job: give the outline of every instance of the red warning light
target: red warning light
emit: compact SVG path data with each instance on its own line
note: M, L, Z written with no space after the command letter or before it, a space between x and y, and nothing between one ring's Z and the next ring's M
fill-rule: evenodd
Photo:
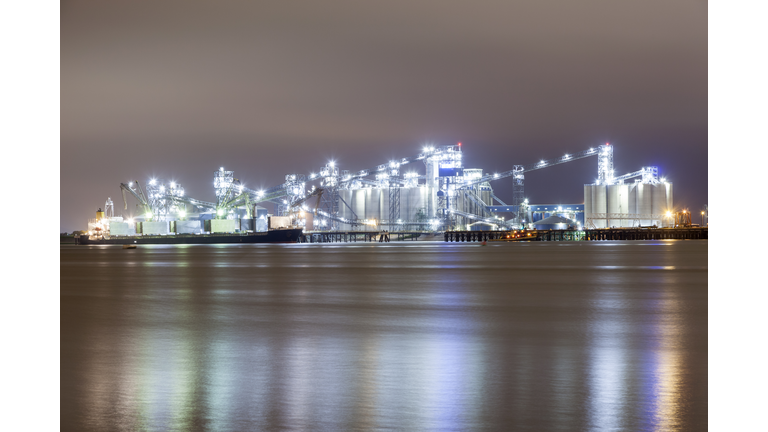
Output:
M606 144L606 145L610 145L607 141Z
M458 146L461 146L461 142L458 142Z

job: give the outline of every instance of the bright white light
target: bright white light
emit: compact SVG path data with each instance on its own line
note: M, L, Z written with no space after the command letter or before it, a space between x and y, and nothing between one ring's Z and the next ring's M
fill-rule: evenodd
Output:
M155 179L151 179L150 182L151 185L154 185L156 181Z
M217 214L220 216L224 215L224 209L221 209L221 208L217 210Z
M497 174L496 172L494 175L494 178L498 178L499 176L498 172Z
M184 210L180 210L179 212L179 216L182 218L186 217L186 212Z
M332 169L335 165L335 162L334 161L330 161L329 164L329 165Z
M170 185L172 188L175 188L176 186L175 182L171 182Z
M222 171L224 171L224 167L220 167L220 171L224 172Z

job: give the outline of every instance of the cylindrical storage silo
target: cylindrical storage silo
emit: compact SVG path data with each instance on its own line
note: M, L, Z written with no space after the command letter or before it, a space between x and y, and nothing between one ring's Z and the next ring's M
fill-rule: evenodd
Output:
M489 206L493 204L491 194L492 196L492 190L489 184L485 183L482 185L488 185L486 186L482 186L479 188L479 192L478 196L483 202L484 203ZM518 204L520 203L516 203L514 204ZM478 213L476 214L480 214L482 213Z
M594 197L593 206L593 213L607 213L607 186L603 185L595 185L594 190L593 199Z
M590 192L588 195L592 198L589 206L585 201L585 225L590 226L590 222L586 221L591 218L591 223L597 228L605 228L607 222L604 215L607 211L606 190L606 185L596 185L586 185L584 189L589 188Z
M418 219L418 215L421 211L422 214L427 214L428 200L427 193L428 189L425 187L416 187L412 188L405 188L401 189L401 212L400 210L401 219L410 221Z
M606 213L613 214L620 213L619 204L619 190L617 185L606 185ZM618 219L613 219L608 216L606 224L608 228L609 227L617 226L619 222Z
M663 184L657 185L649 185L652 192L652 206L654 214L664 214L668 211L672 211L674 210L667 207L666 191Z
M632 221L629 216L629 193L628 185L620 184L616 185L607 185L606 199L607 213L615 215L608 220L608 226L611 227L631 226Z
M584 185L584 211L585 215L592 212L593 190L593 185Z
M355 203L353 197L355 191L351 190L338 190L340 201L343 200L351 206ZM346 219L352 219L352 213L350 209L345 205L341 202L339 202L339 217Z
M366 213L368 219L375 219L377 220L388 219L388 207L385 207L384 204L383 195L388 195L388 189L371 189L372 192L371 197Z
M371 189L365 188L352 191L352 196L351 201L348 201L348 203L354 212L354 215L359 219L365 219L366 204L368 197L368 191ZM354 217L350 215L350 219Z
M653 187L655 186L650 184L636 183L636 206L635 213L641 215L640 225L645 226L650 226L655 224L654 218L649 216L655 213L653 209L653 203L652 199L654 192Z
M652 200L652 206L653 214L658 215L665 215L667 211L674 212L674 209L672 201L672 183L659 183L661 184L649 185L652 189L653 193ZM663 216L661 216L662 220Z

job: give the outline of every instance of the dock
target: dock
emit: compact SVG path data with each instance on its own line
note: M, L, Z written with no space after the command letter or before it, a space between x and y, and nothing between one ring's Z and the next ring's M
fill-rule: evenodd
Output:
M426 234L422 231L399 231L395 232L383 231L370 231L366 232L360 231L329 231L325 232L311 232L302 234L299 239L298 243L337 243L360 242L375 242L384 243L392 241L415 241L421 236Z
M471 242L494 241L597 241L620 240L654 240L677 239L685 240L708 239L708 227L693 227L691 228L617 228L574 230L536 230L513 232L515 231L445 231L444 236L444 242Z

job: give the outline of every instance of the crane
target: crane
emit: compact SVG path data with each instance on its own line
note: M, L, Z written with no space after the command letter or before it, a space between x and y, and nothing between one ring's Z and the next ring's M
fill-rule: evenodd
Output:
M288 214L291 219L291 224L296 218L296 214L299 210L299 207L308 199L315 196L317 197L315 208L313 214L316 215L318 214L317 210L320 203L321 198L326 189L323 188L314 188L311 192L307 194L303 197L297 200L289 206Z
M291 209L293 210L295 209L308 199L314 196L317 196L317 200L315 208L313 214L317 215L317 209L319 205L320 199L325 191L325 188L315 188L308 194L291 205Z
M140 205L144 208L144 212L148 217L149 220L154 216L151 205L149 203L138 181L132 181L127 184L125 183L121 183L121 191L124 203L124 210L127 210L127 202L125 194L126 191L130 192L139 202ZM133 183L137 184L136 185L136 190L133 189Z

